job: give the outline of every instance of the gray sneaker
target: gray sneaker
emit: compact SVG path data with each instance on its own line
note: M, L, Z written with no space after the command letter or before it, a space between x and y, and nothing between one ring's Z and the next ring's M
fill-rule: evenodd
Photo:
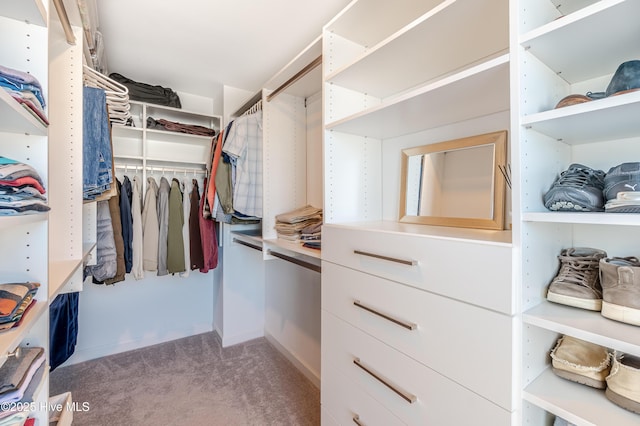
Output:
M640 261L635 257L629 257L621 258L616 257L600 259L600 279L603 293L602 316L618 321L640 326Z
M604 209L608 212L631 213L640 213L640 162L627 162L611 168L604 178L604 195L607 202Z
M599 312L602 306L602 290L599 277L599 261L607 256L606 251L590 248L571 248L563 250L558 257L561 263L559 271L550 284L547 293L547 301Z
M544 196L543 200L546 208L553 211L604 211L604 205L603 193L605 173L601 170L595 170L583 165L577 164L571 164L569 168L561 173L559 177L555 180L548 192Z

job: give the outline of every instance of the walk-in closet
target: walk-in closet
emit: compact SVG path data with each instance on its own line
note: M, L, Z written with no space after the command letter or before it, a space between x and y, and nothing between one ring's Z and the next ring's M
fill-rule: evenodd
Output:
M0 410L0 425L204 425L627 426L640 424L640 298L638 233L640 224L640 126L637 118L640 101L640 2L631 0L271 0L262 2L114 0L6 0L0 3Z

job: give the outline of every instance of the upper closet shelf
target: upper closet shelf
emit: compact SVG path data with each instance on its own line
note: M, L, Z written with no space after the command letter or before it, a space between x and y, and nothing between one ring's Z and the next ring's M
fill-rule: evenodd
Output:
M508 47L508 22L507 9L495 3L504 3L504 0L458 0L444 2L364 53L352 62L325 77L325 81L375 97L384 98L444 76L484 61L493 56L506 52ZM449 42L442 43L443 38ZM489 20L492 24L486 25Z
M617 406L606 398L604 391L599 390L558 377L549 368L523 390L523 398L545 410L555 414L574 424L587 425L605 425L630 426L638 424L638 415ZM575 414L579 412L579 417Z
M21 21L25 21L31 24L46 27L47 25L47 10L42 0L4 0L2 5L0 7L0 15Z
M270 91L276 91L306 98L322 90L322 69L321 65L322 47L322 37L319 36L299 54L270 79L263 87ZM271 94L269 94L266 100L270 99ZM306 71L303 75L300 71Z
M147 114L153 116L154 113L161 113L165 112L170 114L172 116L179 117L181 116L185 118L190 120L194 118L215 119L219 119L222 117L215 115L205 114L198 112L193 112L188 110L160 105L149 103L145 103L137 101L130 101L130 104L140 106L146 105ZM160 117L154 117L157 118L162 118Z
M640 11L640 2L633 0L603 0L563 17L523 35L520 40L521 45L564 79L571 84L614 73L617 66L624 61L640 58L640 26L637 21ZM601 30L615 27L615 31ZM593 92L605 89L594 88Z
M34 117L35 116L19 103L4 90L0 90L0 131L4 132L39 135L47 135L47 127Z
M554 331L561 334L567 334L583 340L587 340L605 347L614 348L622 352L640 356L640 334L637 326L614 321L604 317L598 312L594 312L547 302L544 302L522 314L524 323Z
M383 139L408 134L502 111L509 110L509 55L507 54L396 97L388 99L382 103L366 110L327 125L326 129Z
M49 216L49 212L42 212L44 213L27 214L23 215L5 216L0 216L0 229L11 229L15 227L31 223L43 221L47 220Z
M369 47L378 43L389 35L394 33L414 20L416 16L421 16L439 4L444 0L425 0L421 1L409 0L394 0L394 13L388 14L388 0L354 1L330 22L326 26L326 30L337 34L362 46ZM451 0L446 1L451 4Z
M593 101L529 115L522 119L522 125L532 129L568 144L577 144L636 137L640 131L640 91L610 97Z
M556 223L579 224L606 225L635 226L640 226L640 215L636 214L624 214L592 212L578 212L574 213L568 212L556 212L545 211L541 212L531 212L523 214L523 221L528 222Z

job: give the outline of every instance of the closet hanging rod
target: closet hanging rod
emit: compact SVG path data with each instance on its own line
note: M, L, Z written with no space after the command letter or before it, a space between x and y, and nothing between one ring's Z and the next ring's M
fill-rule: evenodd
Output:
M322 63L322 55L320 55L310 63L288 80L277 88L265 98L269 102L280 93L297 81L303 77L315 68Z
M297 258L286 255L282 253L271 250L268 250L266 253L273 256L290 262L295 264L320 273L321 271L321 266L316 265L309 262L304 261Z
M188 168L164 167L150 166L133 165L119 164L115 164L115 169L122 169L126 170L130 169L135 170L145 170L153 172L183 173L190 173L205 174L208 172L204 169Z
M62 25L67 43L71 45L75 45L76 41L67 13L62 0L53 0L54 5Z

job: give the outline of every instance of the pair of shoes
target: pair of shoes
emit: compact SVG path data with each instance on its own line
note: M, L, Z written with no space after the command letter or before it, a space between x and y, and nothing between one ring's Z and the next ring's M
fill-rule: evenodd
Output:
M619 65L607 87L605 92L589 92L585 95L573 94L565 97L558 102L555 108L560 108L586 102L611 96L618 95L640 90L640 60L630 60Z
M560 264L559 271L550 284L547 293L547 301L594 311L602 311L602 289L600 277L600 261L607 257L607 252L597 249L580 247L576 248L563 249L558 257Z
M575 163L571 164L569 168L561 173L544 196L543 200L546 208L553 211L575 211L586 212L601 211L621 213L640 213L640 162L626 162L611 168L608 173Z
M611 353L605 347L570 336L565 335L560 338L551 352L552 364L552 371L558 376L571 381L599 389L606 389L605 394L608 399L618 405L633 412L640 414L640 357L615 352ZM561 419L560 425L564 424Z
M560 377L575 382L599 389L606 389L606 377L610 374L611 356L607 348L566 335L558 339L556 346L552 350L550 355L552 359L552 371Z
M606 201L604 208L606 212L625 213L640 213L640 162L627 162L619 165L609 170L605 178L604 194Z
M601 313L604 317L633 325L640 326L640 260L635 257L614 257L601 259L599 265L599 279L602 290L602 306Z
M604 207L603 191L605 185L604 181L605 175L604 171L600 170L595 170L581 164L574 163L566 170L561 173L553 183L550 189L546 193L543 200L546 208L553 211L578 211L582 212L603 211Z
M609 376L606 377L607 387L605 394L608 399L621 407L640 415L640 358L628 354L618 355L615 351L612 357L613 361Z

